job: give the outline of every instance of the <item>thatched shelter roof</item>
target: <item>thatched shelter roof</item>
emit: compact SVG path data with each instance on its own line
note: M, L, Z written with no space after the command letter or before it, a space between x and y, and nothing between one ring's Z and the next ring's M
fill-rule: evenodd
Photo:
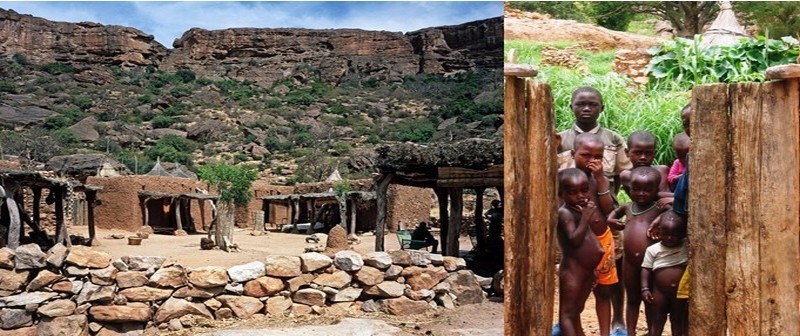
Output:
M46 164L45 168L53 171L60 176L84 177L91 176L96 176L103 168L108 169L109 165L117 171L121 175L128 175L130 172L127 167L114 159L104 154L75 154L76 155L53 156Z
M153 191L143 190L138 192L139 196L148 198L152 199L173 198L195 199L202 200L215 200L219 198L219 195L214 195L198 193L169 193L159 192Z
M473 138L451 143L437 143L426 145L407 143L381 146L376 149L378 154L377 167L381 170L412 170L441 167L458 167L472 169L485 169L492 166L503 164L503 142L502 138L492 139L483 139Z
M703 47L716 46L729 46L739 43L742 38L749 38L743 27L739 24L737 20L730 1L722 1L720 5L720 11L717 17L703 35L703 39L701 43Z

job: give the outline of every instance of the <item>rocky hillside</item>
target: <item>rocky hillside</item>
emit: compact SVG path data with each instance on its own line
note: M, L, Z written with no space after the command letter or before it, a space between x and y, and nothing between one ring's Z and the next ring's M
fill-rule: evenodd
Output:
M0 9L0 112L0 122L7 130L0 132L2 154L43 162L53 155L92 151L105 151L142 173L157 157L190 165L213 159L255 163L275 175L278 181L311 181L337 166L345 173L368 174L372 145L389 141L428 142L495 135L502 111L501 77L503 22L499 17L452 26L435 27L407 33L345 29L332 30L239 28L213 31L194 28L184 33L169 49L156 42L153 37L133 28L86 23L55 22Z

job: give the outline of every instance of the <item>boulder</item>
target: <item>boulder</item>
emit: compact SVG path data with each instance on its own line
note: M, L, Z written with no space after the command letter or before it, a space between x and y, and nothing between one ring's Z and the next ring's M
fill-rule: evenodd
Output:
M390 280L394 280L398 278L403 270L403 267L397 265L393 265L387 269L384 273L384 275L385 279Z
M70 280L61 280L63 281L54 282L56 283L52 284L51 289L56 292L67 293L72 293L73 287L72 281Z
M117 273L116 277L116 281L119 288L127 288L143 286L148 283L148 278L145 272L141 271L125 271Z
M178 318L185 315L196 315L205 317L209 319L214 319L211 313L202 303L193 303L183 299L169 298L162 304L156 312L153 320L157 325L168 321L174 318Z
M4 330L0 329L0 336L36 336L37 334L37 326L29 326L11 330Z
M335 225L328 233L328 237L326 241L326 251L330 252L335 253L341 250L349 248L349 245L347 241L347 233L345 229L339 225Z
M172 294L173 297L180 298L198 298L205 299L214 297L220 294L224 291L224 286L215 287L209 288L201 288L190 285L189 286L185 286L178 289Z
M313 283L323 286L326 286L339 289L349 285L352 280L352 276L348 273L344 271L337 271L331 274L325 273L318 276L313 281Z
M64 268L64 272L65 272L67 276L76 277L84 277L89 275L90 269L71 265Z
M331 302L350 302L354 301L360 297L364 289L358 288L349 287L340 291L331 297Z
M311 306L323 306L325 303L326 294L319 290L308 288L302 289L294 293L292 297L292 301L296 303L305 304Z
M293 303L292 306L291 311L291 315L296 316L304 316L309 315L312 311L312 307L304 304Z
M437 266L442 266L443 264L443 256L440 254L438 254L430 253L428 256L432 265Z
M401 273L402 276L406 278L406 283L414 290L425 289L429 290L449 276L443 267L428 268L424 268L416 266L411 266L404 269Z
M273 255L265 257L265 274L274 277L296 277L303 273L301 270L301 258L294 256L277 256Z
M24 309L13 309L8 308L0 310L0 324L3 329L14 329L27 326L31 326L33 323L33 318L32 314Z
M264 297L271 296L278 293L284 289L284 284L282 279L265 276L247 282L244 286L244 295L255 297Z
M108 323L104 324L100 330L94 336L139 336L144 334L146 328L146 324L138 322L129 322L127 323ZM90 330L91 328L91 322L90 324Z
M286 297L280 296L270 297L266 302L266 310L267 314L272 315L276 315L281 316L285 314L287 310L291 308L293 303L291 299Z
M153 286L178 288L187 285L188 283L184 267L179 265L172 265L174 266L164 267L159 269L149 278L148 285Z
M385 312L392 315L403 316L423 313L429 309L429 304L425 301L414 301L404 296L397 298L383 300L383 308Z
M160 268L163 264L167 258L160 256L129 256L126 261L124 258L123 260L128 266L129 270L140 271L154 270Z
M108 253L93 250L89 247L80 245L71 247L67 256L66 262L80 267L93 268L104 268L109 266L112 258Z
M43 317L38 325L37 334L39 336L88 336L88 320L86 315L69 315L71 316L55 317L56 318Z
M371 296L382 298L391 298L403 296L406 286L397 282L391 281L386 281L377 285L368 287L365 288L364 293Z
M219 301L213 298L211 298L207 300L202 303L207 307L212 310L217 310L221 308L222 307L222 303Z
M228 283L229 279L227 272L224 267L210 266L193 269L189 274L188 279L191 284L197 287L206 288L224 286Z
M215 313L215 316L217 320L221 320L230 319L234 317L234 315L232 309L225 307L226 308L222 308L218 309Z
M48 270L41 270L34 279L30 282L26 288L27 291L35 291L40 289L51 284L57 280L63 279L63 276L59 274L54 273Z
M230 308L237 317L242 318L247 318L260 311L264 308L264 304L258 299L253 297L244 296L222 295L215 298L219 301L226 307Z
M392 259L388 252L369 252L364 257L364 264L381 270L385 270L392 265Z
M246 264L234 266L227 270L230 280L234 282L244 282L252 280L265 275L265 264L259 261L255 261Z
M447 309L454 309L455 307L453 296L453 294L446 293L444 294L437 294L435 298L435 301L441 306Z
M0 268L0 290L9 291L15 291L23 288L26 284L29 275L29 271L25 270L16 270L4 269Z
M49 302L41 306L37 309L37 313L41 315L51 317L55 317L68 316L73 314L77 306L75 302L66 299L62 299Z
M302 272L306 273L311 272L328 267L332 264L332 259L329 257L323 254L315 252L305 253L300 255L301 263L301 268Z
M30 243L31 244L21 245L15 249L15 268L19 270L42 268L46 266L46 254L41 249L38 244Z
M4 247L0 249L0 268L13 269L14 267L14 259L15 257L14 250L11 249L6 247Z
M414 290L410 288L406 288L404 295L409 298L413 300L425 300L434 296L436 294L432 291L426 289Z
M77 123L69 127L72 132L80 141L87 142L93 142L99 139L100 135L96 129L97 124L97 120L94 116L90 116L81 120Z
M310 284L314 280L316 276L310 273L306 273L296 277L288 280L287 282L288 288L291 292L295 292L299 290L303 286Z
M0 308L7 307L22 307L33 304L33 305L37 305L43 302L58 296L58 294L50 292L24 292L24 293L2 297L0 297Z
M112 285L115 281L118 273L118 269L112 265L98 270L94 270L90 271L90 279L92 283L99 285Z
M244 290L243 285L240 283L231 283L225 286L225 291L233 293L238 295L242 295Z
M123 272L130 271L130 269L127 263L121 258L116 258L118 259L113 260L111 264L120 271Z
M388 251L393 264L403 266L409 266L412 264L411 255L409 251L401 250Z
M336 253L334 257L334 265L338 268L345 271L357 271L365 264L360 254L354 251L348 250L344 250Z
M128 301L141 302L145 302L158 301L166 299L170 297L173 293L173 289L166 289L150 287L146 286L139 287L129 288L119 291L119 294L125 297Z
M116 286L99 286L89 282L83 284L83 287L75 301L80 305L88 302L93 302L110 303L114 298L114 294L116 290Z
M429 252L425 251L412 250L407 252L411 253L410 254L411 260L411 265L416 266L425 266L431 263L430 257L429 256Z
M376 285L384 281L384 272L377 268L368 266L363 266L359 271L355 273L355 279L363 285L367 286L371 286Z
M459 305L478 303L484 302L484 292L471 270L461 270L453 274L449 275L445 281L451 288L450 293L454 294Z
M378 312L381 308L382 304L375 301L376 300L369 299L371 300L364 301L362 305L361 306L361 310L365 312L371 313L372 312Z
M151 318L151 312L149 305L138 303L133 303L122 306L123 305L107 306L93 306L87 311L94 321L98 321L119 323L128 322L148 322Z
M443 265L446 271L450 272L454 272L454 271L466 268L466 261L462 258L453 257L449 256L445 256L447 257L443 257Z

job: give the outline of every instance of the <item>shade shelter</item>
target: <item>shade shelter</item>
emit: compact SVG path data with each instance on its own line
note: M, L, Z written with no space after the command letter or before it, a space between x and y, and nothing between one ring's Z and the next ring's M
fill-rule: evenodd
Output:
M264 218L269 218L270 205L277 203L287 206L289 210L288 224L294 224L294 232L298 232L296 224L304 222L312 223L307 231L309 233L314 233L313 223L321 222L327 224L338 222L350 232L355 233L357 227L363 227L369 224L365 222L371 220L372 216L366 216L374 207L375 193L367 191L349 191L340 196L333 192L310 193L281 195L272 195L260 197L263 203ZM333 211L325 211L332 208L325 205L333 205Z
M378 154L376 165L380 172L376 177L377 216L376 225L376 251L383 251L386 226L387 188L392 184L396 184L433 189L437 197L440 217L442 250L444 255L457 256L459 251L458 238L462 223L463 195L464 189L474 189L477 196L475 212L477 242L479 246L486 244L483 219L482 195L486 188L496 188L499 194L503 195L503 144L501 136L494 139L468 139L451 143L437 143L426 145L407 143L381 146L376 150Z
M144 226L149 226L155 232L168 233L172 233L176 235L182 235L187 233L198 233L196 220L192 216L192 201L197 201L198 205L203 209L203 203L207 201L215 203L219 196L200 193L171 193L143 190L138 192L142 213ZM201 228L205 228L205 211L200 211L200 218L199 223Z

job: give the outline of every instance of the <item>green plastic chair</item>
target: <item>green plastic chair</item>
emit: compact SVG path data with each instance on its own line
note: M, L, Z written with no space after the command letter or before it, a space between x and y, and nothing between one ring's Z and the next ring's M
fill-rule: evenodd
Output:
M402 250L409 249L416 249L427 248L425 240L412 240L412 230L398 230L396 233Z

